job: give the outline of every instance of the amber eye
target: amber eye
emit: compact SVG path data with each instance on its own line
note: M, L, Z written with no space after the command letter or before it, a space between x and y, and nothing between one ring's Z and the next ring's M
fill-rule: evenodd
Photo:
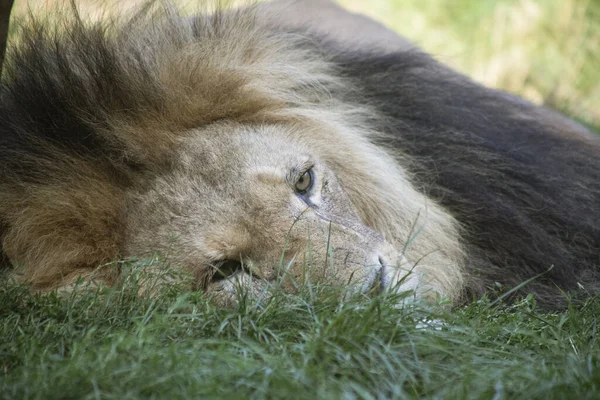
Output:
M312 169L309 169L301 175L299 179L296 181L295 186L296 191L300 193L305 193L310 190L313 184L313 174Z

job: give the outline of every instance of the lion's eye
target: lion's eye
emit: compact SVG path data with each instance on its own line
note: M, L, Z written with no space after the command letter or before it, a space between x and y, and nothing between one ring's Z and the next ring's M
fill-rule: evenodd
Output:
M295 186L296 191L300 193L304 193L308 192L311 188L313 184L313 174L312 169L309 169L300 176L300 178L296 181Z

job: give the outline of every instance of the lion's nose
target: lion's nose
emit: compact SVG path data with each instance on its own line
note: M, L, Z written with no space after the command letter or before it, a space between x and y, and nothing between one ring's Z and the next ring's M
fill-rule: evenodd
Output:
M386 263L385 259L380 256L378 259L379 261L380 266L377 277L376 282L374 282L374 289L376 286L378 293L382 294L389 283L388 281L387 283L386 272Z
M387 258L383 256L378 256L378 263L374 278L373 277L369 289L371 291L375 291L378 293L383 293L386 289L389 284L387 276L388 269L392 267L388 262Z
M372 285L372 289L376 289L380 293L384 292L389 285L389 272L397 266L398 254L394 248L388 243L384 242L378 250L378 263L379 263L377 275Z
M378 260L381 265L384 266L392 267L397 265L398 257L398 253L391 244L385 242L379 246L378 253Z

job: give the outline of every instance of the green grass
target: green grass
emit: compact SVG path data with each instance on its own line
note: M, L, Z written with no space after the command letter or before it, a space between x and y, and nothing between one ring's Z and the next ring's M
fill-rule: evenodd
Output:
M524 299L513 306L503 306L482 300L450 312L396 306L399 297L360 298L341 303L336 289L311 287L294 296L279 292L269 301L243 301L235 311L216 308L201 292L185 292L170 286L154 298L138 295L137 280L134 276L119 288L82 291L72 295L33 295L22 286L2 280L0 286L0 398L25 399L230 398L338 399L429 398L465 399L544 398L598 398L600 394L600 364L596 318L600 311L600 297L590 298L586 304L561 313L546 313L536 308L533 299ZM427 327L416 327L422 319L443 321Z

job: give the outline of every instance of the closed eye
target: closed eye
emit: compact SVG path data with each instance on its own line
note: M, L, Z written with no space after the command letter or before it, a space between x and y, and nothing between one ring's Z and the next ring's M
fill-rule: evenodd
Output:
M243 266L241 262L234 260L223 260L213 265L214 270L214 274L211 280L214 282L226 279L234 275L238 272L243 270Z

